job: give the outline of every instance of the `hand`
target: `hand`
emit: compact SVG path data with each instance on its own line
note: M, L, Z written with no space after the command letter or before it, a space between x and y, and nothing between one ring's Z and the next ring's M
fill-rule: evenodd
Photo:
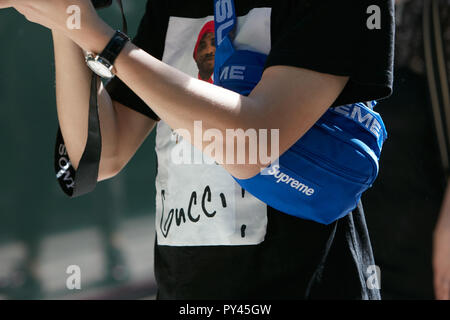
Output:
M0 0L0 9L11 7L15 9L30 21L44 26L50 29L62 29L67 28L66 23L69 16L67 10L71 5L75 5L79 7L82 15L94 16L95 12L94 8L89 0L13 0Z
M0 9L7 8L13 8L23 15L31 22L39 24L49 29L62 32L85 50L98 53L105 47L114 32L97 14L90 0L0 0ZM80 21L79 28L72 28L68 22L71 16L74 12L68 11L68 7L76 5L80 10Z

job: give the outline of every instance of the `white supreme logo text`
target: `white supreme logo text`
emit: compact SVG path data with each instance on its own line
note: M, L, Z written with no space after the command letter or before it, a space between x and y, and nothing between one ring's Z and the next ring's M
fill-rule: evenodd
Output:
M273 175L276 180L277 178L277 183L284 183L290 185L290 187L295 189L304 194L310 197L311 196L315 193L315 190L307 185L293 178L286 174L281 172L280 169L279 165L274 165L268 173L269 175Z

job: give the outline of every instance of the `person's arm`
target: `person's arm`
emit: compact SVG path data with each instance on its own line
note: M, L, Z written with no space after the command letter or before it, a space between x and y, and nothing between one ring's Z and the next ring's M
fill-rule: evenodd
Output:
M213 129L219 130L225 138L227 129L279 129L280 145L274 156L281 154L306 133L311 127L333 103L346 85L348 77L331 75L295 67L275 66L267 69L258 85L248 98L233 92L193 78L158 60L129 42L116 61L117 76L143 100L152 107L153 111L173 129L185 129L194 138L194 121L202 120L203 130ZM111 38L114 32L104 21L99 18L89 0L76 0L69 3L79 5L82 13L81 30L70 30L66 28L66 17L63 13L70 1L42 0L0 0L0 7L11 6L27 15L28 19L48 27L59 29L86 51L101 52ZM252 177L260 171L261 164L224 164L225 169L239 179ZM202 141L198 146L194 140L194 145L201 150L210 143ZM226 150L225 141L215 141L224 145L222 150ZM267 148L273 157L269 143ZM215 159L221 164L223 158Z
M434 231L433 240L433 262L434 280L435 298L441 300L450 300L450 183L448 183L446 192L437 224Z
M302 137L334 102L347 83L349 77L341 77L293 67L279 66L268 68L264 73L260 82L248 98L239 94L191 77L159 61L130 43L116 61L117 76L132 89L143 100L152 106L153 111L173 129L182 129L181 134L189 132L184 138L188 139L194 137L194 121L202 120L202 130L214 129L222 132L218 137L226 138L226 129L279 129L279 154L281 154ZM218 157L214 159L223 164L224 168L234 176L241 179L249 178L258 173L264 164L248 164L249 153L246 152L246 164L228 164ZM202 150L212 142L206 141L190 141L194 146ZM222 144L222 150L227 150L226 141L215 141ZM269 141L266 149L272 154ZM246 145L246 151L250 146Z
M86 66L83 53L79 46L60 32L53 30L56 77L56 92L58 116L61 130L72 165L76 170L86 144L91 72ZM103 85L100 85L98 97L99 114L102 136L102 151L99 172L99 181L104 180L116 175L129 160L154 126L155 121L136 112L116 102L111 100Z
M248 98L236 93L191 77L180 71L160 61L129 42L116 61L115 66L117 76L145 102L152 107L153 111L174 130L181 129L185 139L202 151L210 142L189 141L194 136L194 122L201 119L203 131L210 129L219 130L225 139L227 129L279 129L280 148L271 153L269 140L267 147L269 154L277 156L285 151L308 131L311 127L333 103L346 85L348 77L331 75L295 67L277 66L267 69L258 85ZM115 32L97 17L86 23L84 32L74 31L67 32L81 47L93 52L101 52ZM262 164L227 164L222 165L234 176L241 179L252 177L260 171ZM215 142L223 145L222 150L226 150L225 140ZM219 164L224 162L222 158L214 158ZM247 151L246 158L250 157ZM184 135L188 131L188 136Z

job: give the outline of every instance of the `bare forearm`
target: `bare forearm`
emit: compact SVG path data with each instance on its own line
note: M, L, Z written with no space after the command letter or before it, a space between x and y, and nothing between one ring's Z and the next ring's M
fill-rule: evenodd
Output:
M77 168L86 144L91 76L91 73L85 65L84 58L82 51L73 41L54 31L53 33L55 56L56 78L56 91L58 118L68 153L74 168ZM102 135L102 153L99 176L100 180L111 172L115 171L117 157L116 120L114 108L107 92L101 87L98 97L99 113Z
M264 122L258 123L258 117L257 104L251 99L242 95L191 77L184 73L154 58L130 43L116 61L117 75L123 81L155 111L162 120L169 124L172 129L182 129L180 132L184 138L200 150L204 150L211 142L198 139L194 139L195 133L194 125L196 121L201 121L202 131L213 129L222 133L215 136L215 143L222 146L222 150L226 150L227 146L226 140L227 130L240 129L246 130L251 129L267 128ZM223 157L216 156L215 160L220 163L235 176L254 175L260 168L259 164L237 165L230 163L225 163ZM234 154L237 154L236 145Z
M279 140L273 146L269 136L267 141L258 141L256 145L257 155L262 148L267 150L267 156L274 160L307 132L333 102L344 87L349 78L322 74L308 70L299 70L293 67L273 68L266 70L261 81L248 97L191 77L156 59L130 43L116 61L117 75L159 115L173 129L183 129L191 140L195 135L194 122L200 120L204 131L211 129L221 132L215 136L215 145L220 144L222 150L227 150L227 130L250 129L254 132L279 130ZM244 154L246 164L224 163L223 155L213 158L220 163L234 176L240 178L248 178L258 173L260 169L269 164L260 162L257 158L257 163L249 161L251 144L246 142ZM203 140L195 141L190 140L192 144L203 151L212 142ZM294 94L302 91L306 93Z
M126 83L132 86L133 90L145 101L149 103L162 119L170 123L173 129L182 128L188 128L196 120L202 120L205 125L211 124L215 128L221 129L239 127L244 127L246 122L244 117L245 113L253 113L247 109L251 108L251 101L247 98L225 89L194 78L156 59L130 43L116 61L117 75ZM243 108L244 103L247 110Z

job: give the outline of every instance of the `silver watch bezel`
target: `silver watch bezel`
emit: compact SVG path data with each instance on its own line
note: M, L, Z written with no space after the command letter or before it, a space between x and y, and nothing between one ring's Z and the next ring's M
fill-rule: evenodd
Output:
M85 60L88 67L96 74L102 78L107 79L111 79L115 76L113 72L113 65L106 59L98 55L88 52L87 54L86 52ZM104 74L99 72L98 71L97 69L93 68L94 63L95 64L101 66L102 68L105 72Z

